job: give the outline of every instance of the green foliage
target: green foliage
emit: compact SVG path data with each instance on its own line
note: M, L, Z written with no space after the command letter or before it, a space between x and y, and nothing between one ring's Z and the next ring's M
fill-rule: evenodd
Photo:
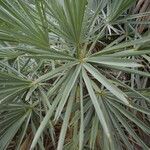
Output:
M138 14L132 14L130 8L135 4L135 0L35 0L31 1L25 0L1 0L0 3L0 107L0 150L4 150L11 146L13 140L17 143L14 148L20 150L25 144L30 134L32 137L29 146L30 150L38 148L42 150L47 149L46 139L52 144L54 149L60 150L65 149L78 149L76 150L91 149L113 150L126 148L133 150L138 144L143 150L148 150L150 145L140 135L141 131L145 137L150 134L150 90L148 87L148 83L150 75L149 71L150 51L150 36L148 30L142 37L136 29L138 25L137 18L142 16L148 16L149 12ZM56 126L62 124L58 134L56 131Z

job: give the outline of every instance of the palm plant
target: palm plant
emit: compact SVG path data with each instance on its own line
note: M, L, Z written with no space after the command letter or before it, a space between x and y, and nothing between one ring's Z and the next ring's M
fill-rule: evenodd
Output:
M150 12L129 15L131 6L135 3L135 0L69 0L1 0L0 3L0 107L0 150L5 150L15 141L15 149L25 149L25 144L32 140L31 144L27 149L50 149L50 147L46 147L45 139L49 139L49 144L52 142L54 149L76 149L80 150L85 149L119 150L127 149L132 150L138 146L145 150L149 149L150 144L140 137L139 133L143 132L145 136L150 134L149 120L150 114L150 91L147 84L150 76L149 70L150 38L149 33L147 30L142 37L135 28L137 23L141 23L136 19L139 17L148 16ZM55 128L57 124L61 124L61 128L59 138ZM144 85L140 89L138 86L140 83ZM125 79L128 74L129 79ZM148 68L144 68L147 64Z

